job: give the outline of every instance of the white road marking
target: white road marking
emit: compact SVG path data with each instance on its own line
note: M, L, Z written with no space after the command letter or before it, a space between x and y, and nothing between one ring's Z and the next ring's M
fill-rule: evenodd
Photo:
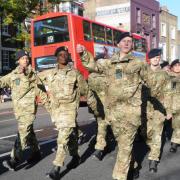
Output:
M8 138L17 136L17 134L15 134L11 135L2 137L0 137L0 140L7 139ZM39 132L45 130L43 129L38 129L40 130L35 130L35 132Z
M9 119L0 121L0 123L12 121L17 120L14 118ZM44 114L39 114L35 115L38 116L36 118L39 116L43 116L48 114L50 113L42 113Z

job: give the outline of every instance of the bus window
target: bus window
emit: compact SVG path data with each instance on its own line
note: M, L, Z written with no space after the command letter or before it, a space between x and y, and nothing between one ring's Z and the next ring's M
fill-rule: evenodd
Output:
M93 40L92 39L91 34L91 27L89 22L87 21L83 21L83 26L84 36L84 40L89 41Z
M92 24L92 28L94 39L94 41L98 43L105 43L105 33L104 26L98 25L94 23Z
M44 45L49 44L61 42L69 41L68 23L67 16L62 16L60 17L49 19L44 20L35 22L34 25L34 46Z
M118 38L122 32L121 31L113 30L113 35L114 45L117 46L118 42L117 43Z
M142 44L143 52L147 52L147 48L146 39L143 38L142 40Z
M134 41L134 50L140 52L144 52L143 46L142 43L142 39L136 39L132 40Z
M106 42L107 44L112 45L113 44L112 37L112 29L110 28L106 28Z

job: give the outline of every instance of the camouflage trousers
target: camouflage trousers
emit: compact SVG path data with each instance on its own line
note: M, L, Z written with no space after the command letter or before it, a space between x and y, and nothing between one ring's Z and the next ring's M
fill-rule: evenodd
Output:
M162 113L157 110L152 110L152 109L147 112L147 144L150 148L150 153L149 151L148 159L151 160L159 161L161 145L162 144L161 142L162 134L164 123L165 117Z
M180 144L180 114L174 114L172 122L173 134L171 140L171 142L175 143Z
M105 150L103 149L105 148L107 143L106 142L106 137L107 127L108 125L106 121L101 119L102 118L97 118L97 122L98 126L96 140L95 149L101 150Z
M39 150L38 142L35 134L33 128L33 122L35 118L33 114L29 114L31 115L25 115L18 117L17 122L18 120L18 134L16 139L15 142L14 146L11 152L11 158L21 159L22 157L23 150L28 146L30 147L31 152L35 152Z
M71 155L69 156L73 156L78 154L78 148L77 137L78 137L77 133L77 129L72 127L68 127L66 128L58 128L59 134L58 132L57 145L57 150L55 160L53 161L53 165L62 167L64 165L64 161L68 153Z
M118 147L118 151L115 165L112 176L114 179L121 180L127 180L127 176L130 166L133 157L132 156L132 151L134 139L141 122L141 117L140 119L141 113L141 109L139 106L135 107L134 108L131 104L123 103L122 104L117 106L111 110L110 109L109 115L112 116L107 119L111 119L111 124L114 135L117 141Z

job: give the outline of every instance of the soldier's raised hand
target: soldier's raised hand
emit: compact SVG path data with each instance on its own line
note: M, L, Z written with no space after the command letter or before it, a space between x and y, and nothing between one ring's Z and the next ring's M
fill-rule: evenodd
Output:
M84 52L85 50L85 46L81 45L82 44L77 44L76 50L78 54L79 52L79 54Z

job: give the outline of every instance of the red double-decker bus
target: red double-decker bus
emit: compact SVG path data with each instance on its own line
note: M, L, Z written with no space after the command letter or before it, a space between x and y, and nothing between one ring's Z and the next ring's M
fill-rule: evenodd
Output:
M118 29L107 25L90 20L80 16L75 15L71 13L61 13L49 13L38 17L32 20L31 31L31 40L32 62L32 66L38 71L43 71L43 70L55 67L56 63L56 58L54 57L54 53L57 48L61 46L67 46L71 55L71 58L74 64L74 67L78 69L86 79L88 75L88 72L83 66L80 59L79 54L76 53L76 45L81 44L85 46L96 58L100 58L104 57L107 58L111 57L114 52L118 51L117 44L116 40L118 35L125 31L125 30ZM141 36L137 34L133 34L134 42L134 51L135 55L143 59L144 59L147 51L147 47L146 40Z

